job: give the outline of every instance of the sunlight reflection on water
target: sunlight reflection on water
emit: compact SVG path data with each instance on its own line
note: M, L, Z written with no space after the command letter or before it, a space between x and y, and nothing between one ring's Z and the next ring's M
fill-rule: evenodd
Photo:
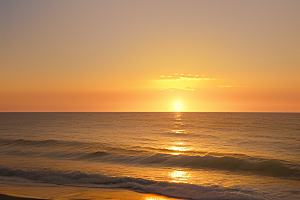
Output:
M175 129L170 130L178 136L176 136L174 138L175 141L169 147L165 148L172 151L175 151L170 154L174 155L178 155L182 154L187 151L192 150L189 148L187 148L187 145L183 140L180 135L184 135L187 134L186 130L184 130L184 125L185 125L182 121L182 113L178 112L177 113L173 113L175 114L174 117L175 121L174 122Z
M176 171L169 172L168 176L169 174L169 176L172 180L172 182L177 182L188 183L188 179L191 175L187 171L179 170L174 170Z
M178 155L182 154L187 151L192 150L189 148L187 148L185 143L181 141L178 141L174 144L175 145L168 148L166 148L175 152L170 153L173 155Z

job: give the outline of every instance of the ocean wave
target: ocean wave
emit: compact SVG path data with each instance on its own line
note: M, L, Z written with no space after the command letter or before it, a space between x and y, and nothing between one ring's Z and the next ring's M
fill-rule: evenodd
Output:
M194 156L180 155L160 154L156 154L151 156L147 157L140 162L145 163L161 163L168 166L174 166L194 168L209 168L227 170L239 170L256 172L260 172L266 175L277 176L293 176L298 177L300 176L300 172L299 168L289 166L278 160L274 160L252 159L254 158L246 159L238 158L229 156L225 156L219 157L207 155L203 156Z
M110 154L104 151L98 151L96 152L90 153L82 156L81 158L96 158L109 155Z
M149 165L163 167L181 167L195 169L214 169L234 171L244 171L261 174L269 176L282 177L288 177L294 179L300 179L300 171L299 166L284 163L283 161L272 159L260 159L251 157L249 158L240 158L228 156L212 156L210 155L198 156L181 155L163 154L158 153L151 155L131 156L127 157L123 155L117 155L111 154L104 152L95 152L82 157L80 158L86 158L92 161L101 161L120 162L124 163L133 164Z
M135 191L137 192L158 194L171 197L189 199L229 199L253 199L253 197L249 196L246 191L226 187L226 188L218 186L205 186L183 183L175 183L154 181L140 178L126 177L116 177L108 176L99 173L95 174L87 173L76 171L66 172L68 171L57 171L41 169L17 169L4 167L0 167L0 176L9 177L14 177L26 179L32 181L63 185L89 187L119 188L122 188Z
M27 146L30 147L43 147L45 148L50 147L62 148L60 147L74 148L78 150L81 149L87 150L88 149L99 149L108 150L116 152L131 152L135 153L148 151L147 148L142 149L142 147L138 146L126 146L124 145L120 146L116 146L112 144L103 143L99 142L89 142L83 141L85 142L76 141L54 140L39 140L17 139L4 139L0 138L0 146L21 147ZM148 148L149 149L155 150L154 149L154 148Z
M0 144L2 145L19 146L44 146L42 147L49 146L56 146L63 145L68 146L66 145L73 146L83 145L85 143L75 141L71 141L53 140L36 140L18 139L13 140L9 139L4 139L0 138Z
M16 140L0 139L0 144L19 148L3 148L1 154L25 156L45 157L57 159L87 160L93 162L109 162L126 164L130 165L132 164L149 165L161 167L181 167L195 169L213 169L257 173L268 176L283 177L300 180L300 168L297 164L289 162L283 160L263 158L253 157L244 154L204 152L198 152L194 151L179 155L175 155L176 151L165 149L157 149L148 147L132 146L113 146L100 143L88 143L72 141L48 140L42 140L40 141L20 139ZM31 148L27 149L19 146L22 145L38 146L38 149ZM50 148L55 146L58 148ZM72 147L70 148L62 148L64 147Z

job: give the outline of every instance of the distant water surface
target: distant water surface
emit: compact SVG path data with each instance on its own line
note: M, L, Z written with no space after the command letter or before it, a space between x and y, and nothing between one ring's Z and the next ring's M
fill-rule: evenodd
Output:
M123 188L137 192L158 194L169 197L195 199L300 199L300 113L295 113L0 113L0 179L1 183L9 182L10 184L24 182L43 184L50 184L88 188Z

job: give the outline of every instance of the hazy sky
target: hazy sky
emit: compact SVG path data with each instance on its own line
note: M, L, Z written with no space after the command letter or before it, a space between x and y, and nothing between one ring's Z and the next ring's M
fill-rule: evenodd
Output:
M300 1L296 0L208 0L204 1L198 0L150 0L146 1L140 0L133 1L127 0L47 0L0 0L0 111L173 111L174 102L181 102L184 111L237 111L300 112Z

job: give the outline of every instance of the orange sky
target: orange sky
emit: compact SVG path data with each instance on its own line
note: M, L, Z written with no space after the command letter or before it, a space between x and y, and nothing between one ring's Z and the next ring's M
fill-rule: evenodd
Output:
M0 112L21 111L72 111L113 112L174 111L173 104L180 101L183 106L182 111L195 112L300 112L300 85L299 81L300 69L300 1L284 0L241 1L237 0L203 1L175 0L153 1L90 1L62 0L58 1L20 0L0 0Z

